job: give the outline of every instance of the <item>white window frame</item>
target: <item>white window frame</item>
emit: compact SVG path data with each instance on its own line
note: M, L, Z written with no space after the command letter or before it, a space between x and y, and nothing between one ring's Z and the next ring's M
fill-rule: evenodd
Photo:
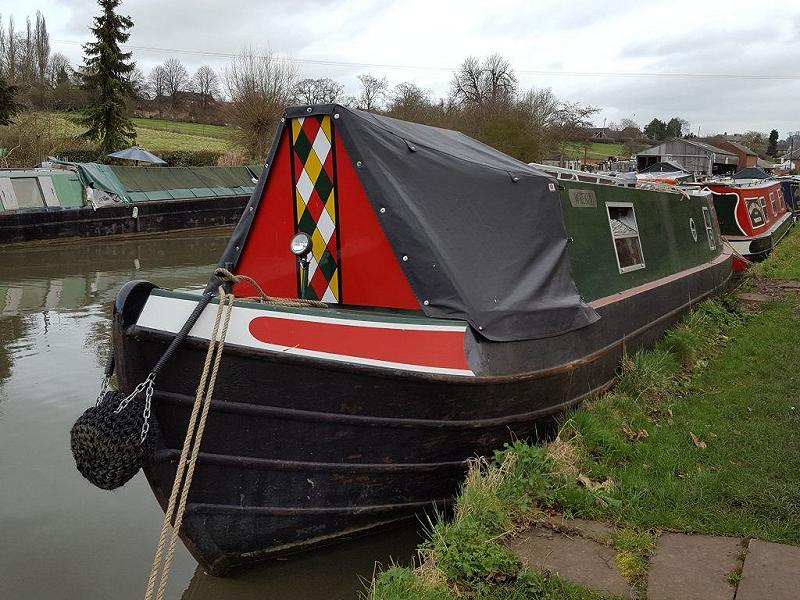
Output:
M706 229L708 240L710 250L716 250L716 237L714 233L712 219L711 221L710 213L709 209L704 206L702 207L704 223Z
M770 203L771 208L773 217L777 217L777 213L775 201L775 197L774 192L770 191L769 193Z
M640 231L639 232L638 221L636 217L634 204L629 202L606 202L605 204L608 223L618 267L620 274L622 274L646 268L644 253ZM636 235L618 236L614 235L609 208L630 208L632 212L635 228L636 226ZM623 239L635 236L638 240L642 262L639 264L623 267L621 265L615 239Z

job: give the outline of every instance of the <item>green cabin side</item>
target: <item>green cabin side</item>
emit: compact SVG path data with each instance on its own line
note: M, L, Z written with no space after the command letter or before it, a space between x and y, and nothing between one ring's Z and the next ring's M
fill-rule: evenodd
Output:
M618 186L559 180L573 276L580 293L587 303L712 261L722 253L722 246L709 195L690 195ZM617 256L609 209L621 205L633 207L644 266L636 266L622 272Z

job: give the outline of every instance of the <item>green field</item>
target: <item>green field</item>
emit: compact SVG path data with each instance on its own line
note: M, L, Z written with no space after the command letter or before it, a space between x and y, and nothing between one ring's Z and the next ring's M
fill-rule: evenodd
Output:
M213 138L227 140L231 139L231 132L230 128L224 126L190 122L184 122L153 118L132 118L137 130L146 129L192 136L204 138Z
M143 147L155 153L180 150L197 151L208 150L225 152L233 147L228 128L221 126L192 123L175 122L158 119L133 119L137 135L135 144ZM71 116L63 113L53 113L54 122L64 135L75 136L80 135L82 128L71 120Z
M610 156L622 157L622 144L612 143L592 143L587 150L586 155L587 158L596 160L608 158ZM584 159L584 146L579 142L568 142L566 145L566 156L570 159Z

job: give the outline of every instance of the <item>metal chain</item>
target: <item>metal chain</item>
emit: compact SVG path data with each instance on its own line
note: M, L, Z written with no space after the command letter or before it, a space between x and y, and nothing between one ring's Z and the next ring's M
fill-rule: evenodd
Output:
M119 413L126 408L135 397L143 391L145 392L145 403L143 411L143 424L140 438L140 442L143 443L147 437L150 426L149 422L151 414L151 409L152 397L154 393L154 386L155 374L151 372L144 381L137 385L131 393L127 397L123 399L115 410L115 414Z
M149 422L151 414L151 402L154 391L153 380L150 380L150 384L145 391L145 405L143 411L143 423L140 441L143 444L148 434L150 426Z

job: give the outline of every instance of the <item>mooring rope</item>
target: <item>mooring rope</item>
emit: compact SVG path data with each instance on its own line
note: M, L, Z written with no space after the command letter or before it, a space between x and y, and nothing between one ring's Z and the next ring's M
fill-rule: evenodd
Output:
M163 600L178 537L184 514L189 491L210 406L235 298L233 294L227 294L221 285L219 291L219 303L207 354L197 391L174 481L144 596L145 600L152 600L156 579L160 578L155 600ZM172 529L168 547L164 555L164 549L167 539L167 532ZM218 335L221 321L222 330L218 340Z
M215 274L219 279L235 284L244 281L248 283L256 289L260 297L248 298L239 298L245 300L255 299L262 302L280 306L293 307L310 307L326 308L329 306L324 302L306 299L296 299L275 297L267 295L259 283L252 278L246 275L235 275L228 270L220 267L216 269Z

